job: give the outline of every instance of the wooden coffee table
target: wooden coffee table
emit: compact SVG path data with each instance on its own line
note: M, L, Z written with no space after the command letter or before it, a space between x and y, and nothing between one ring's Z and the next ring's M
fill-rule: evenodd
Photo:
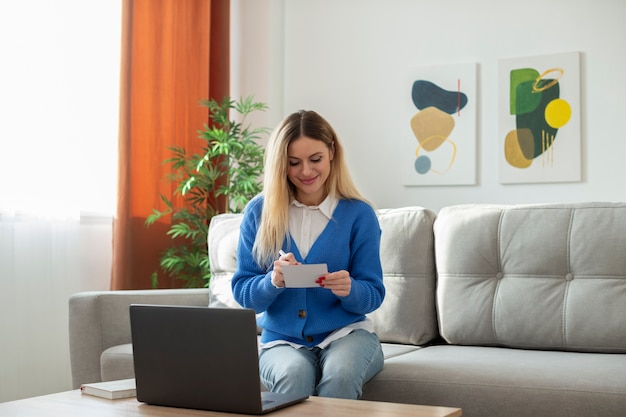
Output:
M173 416L208 417L224 417L245 416L241 414L215 412L155 406L140 403L134 398L112 400L81 394L79 390L65 392L8 402L0 403L0 417L22 417L26 416L49 417L83 416L96 417L168 417ZM438 407L370 401L362 401L315 397L311 397L304 402L270 413L271 417L317 417L321 416L366 417L458 417L462 415L461 409L456 408Z

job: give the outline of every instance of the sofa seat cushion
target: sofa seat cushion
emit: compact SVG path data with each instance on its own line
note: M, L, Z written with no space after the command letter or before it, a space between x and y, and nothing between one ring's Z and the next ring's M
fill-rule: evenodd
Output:
M525 417L537 414L554 416L621 416L626 408L626 361L620 360L613 354L527 350L487 347L438 345L426 347L387 359L382 371L364 386L362 399L454 407L462 407L464 416L489 416L502 415L502 410L507 410L507 417Z
M100 358L101 368L101 375L102 381L107 381L134 378L134 368L132 344L121 344L123 345L114 346L103 351Z
M101 369L102 381L107 381L123 379L134 378L134 368L132 344L125 344L112 347L104 351L101 356ZM411 352L421 348L420 347L409 345L382 343L382 347L385 360ZM261 389L265 391L267 390L261 383ZM260 336L258 340L260 344Z
M102 381L106 381L131 378L134 378L134 369L132 344L122 344L124 345L115 346L105 350L101 356L101 369ZM383 343L382 346L385 359L398 356L420 349L420 347L410 345Z

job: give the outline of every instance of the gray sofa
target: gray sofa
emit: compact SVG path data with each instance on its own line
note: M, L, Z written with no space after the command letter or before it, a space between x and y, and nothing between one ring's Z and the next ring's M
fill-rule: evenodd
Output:
M385 367L364 389L363 399L457 407L463 408L463 416L551 417L564 416L626 416L626 203L588 203L578 204L497 206L493 205L469 205L446 207L436 214L424 208L411 207L378 211L382 232L381 254L387 295L381 308L371 315L385 351ZM154 303L237 307L230 291L230 279L235 267L240 215L227 214L214 217L210 226L209 243L212 277L210 289L123 291L78 293L70 298L70 340L73 383L76 389L81 383L133 377L128 311L129 303Z

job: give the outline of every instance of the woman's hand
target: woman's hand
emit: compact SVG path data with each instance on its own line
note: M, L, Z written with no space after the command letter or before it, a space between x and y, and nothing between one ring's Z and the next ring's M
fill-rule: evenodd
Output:
M283 265L296 265L301 264L296 259L293 253L285 253L281 251L280 258L274 262L274 269L272 273L271 282L274 287L278 288L282 288L285 286L283 273L282 268Z
M334 294L340 297L344 297L350 294L352 280L349 273L345 270L341 270L331 273L327 274L321 277L317 280L318 284L324 288L331 290L333 294Z

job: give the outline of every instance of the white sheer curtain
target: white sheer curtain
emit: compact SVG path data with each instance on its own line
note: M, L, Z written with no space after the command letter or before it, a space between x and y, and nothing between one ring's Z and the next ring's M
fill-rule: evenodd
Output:
M121 24L121 0L22 0L0 2L0 182L0 376L0 401L71 389L67 322L67 300L72 293L85 290L109 289L111 250L111 228L115 199Z

